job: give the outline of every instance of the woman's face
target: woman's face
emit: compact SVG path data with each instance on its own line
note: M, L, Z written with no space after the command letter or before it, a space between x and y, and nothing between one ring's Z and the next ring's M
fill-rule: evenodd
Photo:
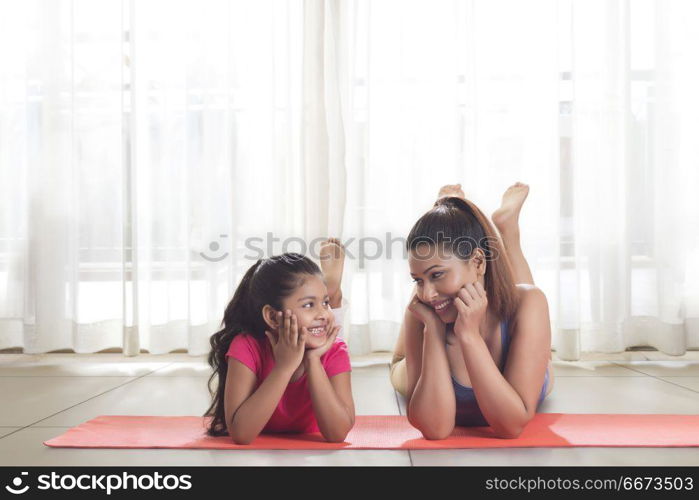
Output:
M484 284L485 265L480 258L472 258L466 261L456 256L448 249L443 248L439 251L437 246L433 244L420 244L414 250L410 251L408 260L411 274L416 284L416 290L418 299L429 307L433 308L441 320L445 323L452 323L456 321L457 315L457 310L453 302L460 288L467 284L479 281Z
M320 275L304 275L302 284L297 288L293 294L285 298L282 302L283 310L290 309L292 314L296 315L299 333L301 335L301 328L305 326L308 330L306 341L306 348L311 349L319 347L325 344L330 328L334 323L334 315L330 307L327 288Z

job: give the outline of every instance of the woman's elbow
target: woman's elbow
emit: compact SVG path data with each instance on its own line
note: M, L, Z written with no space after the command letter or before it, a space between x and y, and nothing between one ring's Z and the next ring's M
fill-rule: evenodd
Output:
M420 431L425 439L430 440L442 440L447 438L452 434L455 424L444 421L445 422L422 422L409 415L408 420L411 425Z
M497 437L503 439L514 439L518 438L521 434L523 429L522 427L513 427L511 428L500 429L494 431L496 436Z
M519 438L530 419L528 419L524 422L514 423L503 426L496 426L498 427L491 426L496 436L496 437L504 439L514 439Z
M426 427L422 429L419 429L423 435L424 438L428 440L443 440L448 438L452 434L453 430L453 426L450 428L446 427L440 428L434 428L434 429Z

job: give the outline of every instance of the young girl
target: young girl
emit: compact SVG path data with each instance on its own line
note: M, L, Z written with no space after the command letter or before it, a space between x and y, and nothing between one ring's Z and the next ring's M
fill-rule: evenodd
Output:
M392 384L408 398L408 419L427 439L443 439L450 435L455 425L470 426L490 426L498 437L516 438L535 413L540 403L551 390L553 374L550 365L550 328L547 301L542 291L534 286L530 271L519 246L518 214L529 188L518 182L505 193L501 209L493 214L493 219L506 243L505 248L491 224L476 206L464 198L459 186L446 186L432 209L417 221L407 239L411 275L416 283L415 292L405 314L391 369Z
M350 362L346 345L337 335L341 326L342 302L340 283L344 253L338 241L330 239L321 251L321 264L327 272L325 278L316 264L306 257L291 253L260 260L247 271L225 311L223 329L211 336L211 351L208 359L215 372L209 380L209 388L214 400L204 416L212 416L207 433L214 436L229 435L238 444L249 444L262 432L320 432L327 441L342 442L354 423L354 409L350 381ZM211 386L214 377L219 377L215 396Z

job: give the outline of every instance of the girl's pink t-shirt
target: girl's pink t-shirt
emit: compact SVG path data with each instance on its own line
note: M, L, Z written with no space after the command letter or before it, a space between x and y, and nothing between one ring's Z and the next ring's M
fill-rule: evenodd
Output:
M307 433L320 431L313 411L307 376L305 372L297 381L289 383L276 408L263 431L272 433L293 432ZM247 366L257 377L256 390L270 373L275 365L272 348L268 339L258 340L250 334L241 333L235 336L226 354L226 359L230 356ZM321 362L329 378L340 373L352 371L346 343L341 339L337 337L332 346L321 358Z

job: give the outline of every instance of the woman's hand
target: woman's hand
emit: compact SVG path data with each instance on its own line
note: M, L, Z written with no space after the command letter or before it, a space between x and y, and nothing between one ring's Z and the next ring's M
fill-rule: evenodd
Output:
M463 338L472 334L479 335L479 328L487 309L487 293L479 281L473 284L468 284L460 289L454 302L458 312L457 318L454 327L454 333L457 338Z
M282 318L282 312L277 313L278 320L280 324L276 338L271 332L265 330L265 334L268 338L272 346L275 362L279 367L294 370L299 367L304 357L306 337L304 332L298 333L297 318L292 314L290 310L286 310Z
M414 294L408 306L408 308L415 318L425 325L441 324L441 320L433 308L428 306L418 299L417 294Z
M333 344L341 328L341 325L335 325L332 324L328 325L329 333L326 338L326 341L323 345L316 348L308 349L305 352L303 360L304 363L308 363L316 359L318 359L328 351ZM306 327L302 327L303 335L309 335Z

